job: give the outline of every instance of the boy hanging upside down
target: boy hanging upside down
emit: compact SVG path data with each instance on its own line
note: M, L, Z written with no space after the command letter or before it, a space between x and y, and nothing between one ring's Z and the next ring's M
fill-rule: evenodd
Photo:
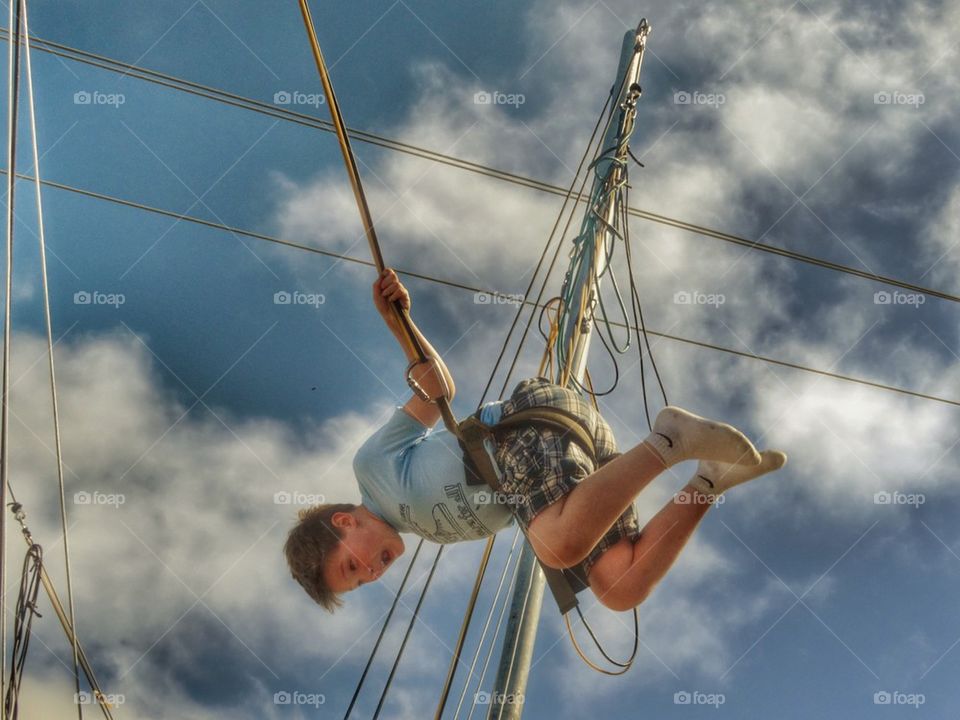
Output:
M640 605L669 569L716 497L730 488L784 466L786 454L771 450L759 453L739 430L668 405L659 413L649 437L625 453L619 453L608 423L579 394L538 377L520 382L509 399L485 404L478 414L489 425L531 406L549 405L575 414L591 432L596 450L597 465L579 445L554 429L521 425L498 435L495 458L502 474L501 492L493 497L483 486L467 485L464 456L456 437L445 429L430 431L440 418L438 406L415 395L363 444L352 462L361 493L361 504L324 504L302 511L283 548L292 574L313 600L331 612L342 604L341 594L378 579L406 549L399 532L413 533L439 544L484 538L513 523L512 503L536 555L545 566L560 569L581 565L592 592L605 607L621 611ZM633 505L634 497L665 469L690 458L701 461L689 483L640 530ZM389 304L397 300L409 311L411 298L393 270L386 269L372 286L375 306L398 341L403 333ZM428 359L417 378L430 397L453 396L454 382L442 359L414 325Z

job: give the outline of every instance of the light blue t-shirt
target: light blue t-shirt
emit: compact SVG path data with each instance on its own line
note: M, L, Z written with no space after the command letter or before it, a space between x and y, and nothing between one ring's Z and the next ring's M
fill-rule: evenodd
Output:
M414 533L431 541L444 544L486 537L513 523L513 516L506 504L492 502L486 485L467 485L462 451L456 437L445 429L428 429L397 406L390 419L361 445L353 461L353 468L360 488L363 505L398 531ZM501 414L500 401L483 405L480 417L487 424L497 423Z

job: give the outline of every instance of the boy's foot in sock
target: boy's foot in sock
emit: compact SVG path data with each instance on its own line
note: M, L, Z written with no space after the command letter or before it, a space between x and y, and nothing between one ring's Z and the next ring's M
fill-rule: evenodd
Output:
M787 458L785 453L775 450L766 450L760 453L761 460L760 464L748 466L714 461L701 461L694 476L690 481L690 485L706 496L716 496L735 486L770 472L780 469L786 464Z
M752 466L761 462L760 455L746 436L733 426L704 418L674 406L667 406L661 410L656 419L652 431L645 441L654 448L667 467L689 459L711 460Z

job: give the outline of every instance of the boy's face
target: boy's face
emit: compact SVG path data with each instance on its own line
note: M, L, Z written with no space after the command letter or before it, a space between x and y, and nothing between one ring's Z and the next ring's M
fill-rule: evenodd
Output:
M404 552L404 544L398 533L384 522L362 511L356 514L343 512L334 514L330 522L340 530L341 539L336 548L329 554L324 571L328 587L335 592L340 593L351 591L363 584L377 580L385 573L395 559Z

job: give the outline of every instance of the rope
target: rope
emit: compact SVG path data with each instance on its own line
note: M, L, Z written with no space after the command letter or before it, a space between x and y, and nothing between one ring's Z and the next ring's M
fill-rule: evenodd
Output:
M0 446L0 695L5 696L3 689L6 678L7 617L6 606L6 540L7 528L5 508L7 501L9 479L9 379L13 266L14 200L16 165L16 149L19 89L20 36L21 28L21 0L9 0L8 27L13 29L13 41L8 44L8 96L7 177L6 258L2 369L0 373ZM0 719L7 720L6 702L0 708Z
M244 110L326 132L335 132L332 124L316 117L201 84L52 41L34 37L34 45L38 50L75 62L84 64ZM954 302L960 302L958 295L822 259L815 256L793 251L669 216L636 208L629 208L628 212L633 217L727 243L884 284ZM359 141L464 170L539 191L561 196L567 194L563 188L544 181L512 173L358 129L348 128L349 135ZM574 199L578 202L586 202L588 198L579 193ZM0 27L0 39L8 39L7 31Z
M493 634L494 637L499 636L500 631L505 615L508 604L508 597L515 592L517 578L519 574L520 564L519 557L517 561L514 565L514 570L510 585L501 607L497 622ZM483 667L477 683L478 690L483 684L493 652L496 646L496 642L492 642L488 648ZM477 706L475 701L468 715L468 720L471 720L473 713Z
M441 720L442 714L449 696L456 669L459 664L462 651L475 608L479 593L497 535L497 533L490 535L486 543L471 595L466 608L459 635L452 655L447 674L435 714L435 720Z
M508 570L514 555L517 544L521 534L519 526L516 531L500 577L499 582L478 640L476 649L467 673L467 679L464 683L454 715L454 720L458 718L478 660L487 635L492 617L500 598ZM494 638L498 636L499 622L494 633ZM478 682L478 689L482 685L483 677L481 676ZM491 651L495 642L491 642ZM503 607L507 606L505 599ZM519 567L518 563L515 567Z
M419 614L419 612L445 546L441 545L436 555L412 616L406 630L395 660L392 666L375 711L371 720L377 720L380 714L397 669L413 627Z
M49 375L55 443L55 449L65 570L65 577L70 625L77 630L69 546L68 523L66 513L66 499L58 397L54 358L54 347L47 263L43 208L41 187L38 144L27 2L23 0L23 33L30 125L31 131L40 257ZM81 691L78 649L76 643L71 643L72 651L75 692L78 697ZM83 718L83 705L76 702L78 718Z
M23 530L28 546L23 562L17 599L15 603L13 641L9 682L4 699L4 710L6 718L14 720L19 717L20 690L32 631L32 624L34 616L40 617L37 606L42 570L42 547L33 541L28 529L24 526ZM11 508L22 524L22 510L19 504L13 503Z
M408 565L401 583L396 593L393 601L384 621L377 639L374 645L344 716L344 720L348 720L356 702L376 654L384 637L389 624L410 576L415 563L424 544L422 537Z
M257 232L219 223L49 180L42 180L41 185L91 198L226 232L230 234L259 240L346 262L374 267L371 261L353 257L305 245ZM802 364L745 351L741 351L724 346L638 326L629 326L632 330L672 341L831 378L839 381L853 383L916 398L960 407L960 401L852 376L830 372ZM395 268L398 274L469 292L495 294L499 291L466 284L415 271ZM525 299L521 305L543 311L549 304L536 303ZM17 173L17 178L33 180L33 176ZM612 326L628 328L621 323L611 321ZM0 167L0 175L7 175L6 170Z
M46 569L45 565L41 564L40 570L41 574L40 579L52 607L69 641L77 646L80 666L83 671L99 707L106 720L113 720L111 708L102 690L95 674L78 639L75 635L66 612ZM10 501L9 506L21 528L21 533L28 547L33 544L32 537L24 522L26 516L21 505L17 500L11 483L9 489ZM4 703L0 703L0 707L4 707Z
M378 239L350 142L348 131L339 106L319 43L307 0L298 0L303 21L337 137L369 245L378 273L382 272L385 267ZM426 362L428 358L422 343L415 333L407 310L397 301L392 301L390 306L403 331L403 342L417 357L420 362ZM458 424L450 406L449 391L433 401L439 409L445 426L454 436L459 437ZM413 366L409 367L407 375L408 383Z

